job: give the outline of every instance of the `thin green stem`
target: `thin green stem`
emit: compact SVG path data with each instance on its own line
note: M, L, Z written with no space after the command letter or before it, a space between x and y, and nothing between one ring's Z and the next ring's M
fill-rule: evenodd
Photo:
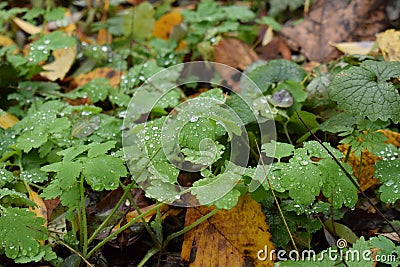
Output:
M215 208L215 209L200 218L193 223L179 231L176 232L168 236L163 244L163 247L166 247L171 240L191 230L203 222L211 217L219 211L220 209Z
M153 248L149 250L144 257L139 263L137 266L138 267L143 267L150 258L154 255L160 251L160 248Z
M88 240L88 245L92 243L93 241L104 227L107 226L107 225L116 212L128 195L135 184L135 183L134 179L127 187L123 188L124 189L124 193L123 194L111 212L107 217L93 233ZM142 174L146 167L149 162L157 155L160 150L159 148L148 161L138 174L139 177Z
M266 171L265 166L263 159L262 155L261 157L261 152L258 147L258 143L257 146L257 147L259 155L262 164L263 170L273 197L276 204L281 217L287 232L291 240L292 244L294 248L297 252L297 255L301 255L299 253L299 251L290 230L285 218L282 210L279 203L269 178Z
M88 235L87 220L85 202L84 190L85 192L84 183L84 178L83 174L81 174L80 185L80 201L81 206L80 210L82 221L81 219L80 226L80 232L83 232L81 236L82 236L83 241L82 250L83 257L87 254L88 246Z
M88 252L85 258L88 259L93 255L93 253L103 246L108 242L111 240L120 233L130 227L139 220L145 217L157 209L166 204L162 203L158 203L150 209L134 218L129 222L111 234L100 242L93 248Z

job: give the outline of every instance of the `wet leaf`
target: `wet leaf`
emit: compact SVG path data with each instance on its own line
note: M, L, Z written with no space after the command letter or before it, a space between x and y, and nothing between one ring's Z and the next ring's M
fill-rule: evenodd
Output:
M44 77L45 77L51 81L55 81L58 79L62 80L70 69L74 61L76 56L77 50L76 46L65 48L53 51L53 55L55 59L54 61L41 67L46 71L39 73Z
M265 221L266 219L261 209L261 205L254 201L248 194L239 199L238 205L227 211L219 211L212 217L204 222L194 229L185 234L182 249L181 256L184 261L189 263L189 267L202 266L248 266L248 264L253 264L250 266L273 266L273 261L267 256L265 261L261 261L257 257L259 250L264 250L266 247L270 252L274 247L270 240L271 236L269 232L269 228ZM200 207L198 208L188 208L185 221L185 226L189 225L212 210L214 208Z
M359 67L354 66L340 73L330 84L331 94L332 99L337 101L339 109L343 109L350 113L365 116L374 121L378 119L385 121L390 119L396 123L400 121L400 96L395 85L389 79L400 77L400 62L385 62L365 61Z

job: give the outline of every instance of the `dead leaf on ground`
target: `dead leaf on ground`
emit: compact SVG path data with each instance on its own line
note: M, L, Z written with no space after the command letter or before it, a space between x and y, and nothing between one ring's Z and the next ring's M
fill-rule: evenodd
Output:
M365 41L361 42L344 42L338 43L332 42L329 44L335 47L340 51L346 54L355 54L368 55L372 50L374 46L374 42L372 41Z
M266 45L257 47L255 50L261 59L268 60L281 58L289 60L291 59L291 51L290 49L282 39L280 36L274 36L272 40Z
M384 233L378 234L384 236L396 242L400 242L400 238L395 232L392 232L388 233Z
M275 247L270 240L271 236L269 232L269 227L266 222L266 218L262 210L261 205L252 199L248 194L239 199L239 204L230 210L224 210L218 211L215 215L192 230L185 234L183 243L181 256L184 261L189 263L189 267L204 266L222 267L229 266L233 267L254 266L273 266L273 262L267 257L266 261L259 260L257 256L259 251L264 250L266 246L270 252ZM188 208L185 220L185 226L189 225L212 210L214 208L204 207L197 208Z
M46 71L40 73L41 76L46 78L51 81L55 81L58 79L63 80L70 69L75 59L77 51L76 44L74 46L53 51L54 61L41 67Z
M393 29L391 29L379 34L378 33L377 40L378 46L383 56L386 61L400 61L400 31L397 31Z
M239 92L240 90L240 77L236 77L238 72L234 69L245 70L248 65L260 59L255 52L245 43L238 39L232 38L221 40L218 44L214 46L214 56L215 62L224 64L234 68L232 69L217 65L215 67L218 72L227 83L234 91Z
M102 67L104 68L98 68L92 71L85 74L81 74L75 78L74 79L73 84L74 82L75 87L80 87L87 83L96 78L107 78L110 80L109 82L112 87L114 87L118 86L120 82L120 78L123 73L119 71L106 67Z
M154 24L153 32L153 36L159 38L166 40L168 40L173 28L182 22L182 17L180 13L175 11L172 11L160 17Z
M12 19L15 24L23 31L31 35L40 33L42 30L42 28L34 25L21 19L17 17L15 17Z
M348 163L352 168L353 174L357 179L362 190L364 191L373 186L378 182L378 179L373 176L375 171L374 167L375 163L381 159L368 151L364 151L362 158L362 165L360 174L359 175L360 165L360 157L356 158L353 152L351 152L348 159ZM392 144L397 147L400 147L400 134L389 130L379 130L388 138L387 143ZM343 144L338 146L338 149L346 156L348 149L348 144Z
M29 190L29 199L33 201L36 205L35 207L29 207L29 211L34 213L37 217L40 217L44 219L45 220L44 227L48 228L47 227L48 221L47 212L47 208L43 200L37 193L32 190ZM46 241L42 240L38 240L38 242L42 245L44 245Z
M375 34L383 30L388 26L388 22L385 16L384 1L376 0L356 0L352 1L342 0L335 1L321 0L317 0L312 5L309 15L305 17L303 22L294 26L286 25L282 28L281 34L287 39L287 43L291 48L304 54L310 60L325 62L336 58L341 54L335 48L329 45L329 42L359 41L374 40ZM364 26L366 23L369 25L367 31Z
M6 129L13 126L13 125L19 121L19 119L15 116L0 109L0 128L5 129Z

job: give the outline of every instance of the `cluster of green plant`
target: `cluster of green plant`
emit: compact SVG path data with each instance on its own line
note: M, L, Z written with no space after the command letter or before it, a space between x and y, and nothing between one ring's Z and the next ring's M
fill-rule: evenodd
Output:
M87 261L103 244L148 214L142 214L96 245L95 239L101 230L108 227L119 206L138 183L147 183L146 196L164 196L157 201L175 202L186 192L176 192L180 167L188 163L199 168L199 179L192 183L192 193L200 204L214 205L219 209L229 209L236 205L239 197L248 192L266 207L272 234L276 246L285 246L290 239L287 230L293 233L304 247L311 247L312 235L323 227L322 220L339 219L347 208L354 208L358 200L358 189L348 177L352 170L346 162L347 157L328 143L323 146L316 141L306 141L310 136L309 130L335 134L359 157L367 150L384 159L376 164L376 176L381 183L378 189L379 200L389 204L399 200L398 188L400 184L398 148L385 144L386 137L377 130L398 124L400 120L399 62L384 62L376 58L345 57L328 65L328 74L315 71L309 75L296 63L286 60L276 60L256 63L245 72L261 90L253 90L254 86L242 79L240 96L232 92L226 94L221 88L210 86L209 90L189 99L196 84L177 87L183 69L176 68L163 78L163 89L145 82L154 74L182 61L182 51L175 51L178 41L185 39L192 56L210 60L210 48L223 36L234 33L243 38L254 35L254 27L263 23L275 24L275 20L265 18L257 22L255 13L246 7L217 5L214 1L202 1L196 9L183 12L185 32L176 39L165 41L151 36L151 28L156 18L168 9L170 5L162 5L157 8L146 2L117 17L115 6L110 11L113 15L107 21L94 24L94 30L105 28L116 38L111 45L87 45L58 31L40 35L30 44L27 56L16 52L17 45L1 47L0 55L4 60L0 68L5 75L15 75L18 79L1 83L4 88L17 88L6 96L10 102L7 111L22 119L10 128L0 130L0 253L19 263L46 261L59 266L62 260L52 249L51 244L42 245L43 241L54 239ZM96 79L68 93L59 83L36 81L31 78L42 71L40 62L52 60L52 51L76 45L82 45L74 70L73 77L96 67L105 66L126 71L118 88L111 87L106 78ZM28 196L31 191L39 192L42 198L49 199L59 197L70 225L67 233L58 238L46 228L43 220L27 209L36 205ZM125 193L109 216L93 232L88 229L85 203L88 193L113 190L120 186ZM49 10L12 8L7 10L3 2L0 12L2 28L13 16L24 13L24 19L33 23L42 17L46 21L62 19L64 12L59 8ZM387 238L377 237L366 241L361 237L350 249L380 248L382 254L400 253L398 247ZM244 133L249 137L250 158L246 166L237 165L230 146ZM146 227L153 238L155 248L146 259L160 250L174 237L182 232L163 238L160 221ZM263 142L256 124L270 121L276 122L278 141ZM130 132L136 141L123 146L131 157L126 159L122 150L123 118L136 122ZM322 103L333 112L319 124L320 115L316 110ZM89 98L92 104L72 105L67 101ZM260 156L272 159L273 163L268 166L258 164ZM127 110L132 96L135 109L133 114ZM168 113L177 106L182 110L178 115ZM148 121L137 123L143 115L148 115ZM165 139L175 141L163 143L162 134L168 135ZM178 146L181 152L180 157L174 157ZM154 106L151 100L162 96ZM138 45L130 46L131 37ZM278 215L276 203L283 211ZM344 161L340 166L333 158ZM215 183L222 179L230 184ZM287 229L281 227L284 218ZM177 137L175 127L181 129ZM289 7L299 7L299 2ZM177 88L164 94L171 87ZM249 191L252 184L258 186ZM206 191L197 188L208 187Z

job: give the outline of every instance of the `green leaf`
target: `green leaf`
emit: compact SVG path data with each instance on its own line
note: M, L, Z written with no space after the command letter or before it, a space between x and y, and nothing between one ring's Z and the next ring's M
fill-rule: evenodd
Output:
M257 19L256 22L260 24L264 24L270 26L273 30L280 31L281 29L281 25L273 18L268 16L264 16L260 19Z
M200 142L204 139L208 139L215 140L215 124L209 119L200 117L202 118L197 118L196 122L189 122L183 126L179 136L179 142L181 146L186 147L195 150L200 150Z
M275 158L279 160L285 157L288 157L292 155L295 149L293 145L285 143L279 142L275 142L277 141L273 140L269 143L265 144L262 145L261 150L262 152L266 154L266 156Z
M288 60L279 59L275 60L270 60L267 64L256 67L255 69L248 74L248 77L256 83L256 84L261 90L263 92L267 91L271 85L276 84L287 81L301 82L306 75L305 71L301 69L301 67L295 63ZM244 91L247 88L243 88Z
M34 131L29 131L23 134L17 139L16 146L18 149L22 149L25 153L27 153L33 148L37 148L39 147L47 141L47 134L43 131L42 127L38 127L33 130Z
M376 248L378 249L377 255L379 255L379 262L381 262L393 266L391 267L399 266L400 264L400 246L396 246L392 241L384 236L376 236L378 237L373 237L370 239L370 243Z
M103 78L95 78L84 85L79 89L77 89L81 92L85 92L89 98L92 103L98 102L99 101L103 101L107 98L108 94L109 91L113 90L110 84L109 83L109 79Z
M343 204L348 207L353 208L358 200L358 190L351 182L338 165L334 160L329 158L325 158L318 162L323 174L323 189L322 191L325 197L330 198L332 203L333 207L338 209L342 207ZM351 168L348 164L342 163L349 173L353 173ZM354 181L357 180L353 177Z
M60 31L55 31L51 33L43 36L37 41L31 44L29 49L28 60L30 63L37 64L48 59L51 51L54 50L71 47L76 44L75 39L66 35Z
M134 10L130 12L129 11L128 15L124 16L123 27L123 31L125 36L133 36L133 38L144 39L150 38L152 35L153 28L155 20L154 19L154 10L152 5L147 2L143 2L138 6L132 9Z
M61 162L60 168L57 173L57 178L59 181L59 185L61 189L66 189L76 184L77 183L77 179L79 176L82 170L82 164L79 162L72 162L68 161L66 162Z
M0 169L0 187L2 187L8 183L9 183L15 180L15 178L12 172L9 171L4 169Z
M47 174L43 171L39 169L25 169L27 170L23 170L20 175L23 180L28 184L35 183L40 183L48 180Z
M87 182L93 189L97 191L106 190L111 190L116 189L119 185L119 181L120 177L126 176L127 171L122 160L109 155L103 155L101 156L87 159L84 164L84 168L83 173Z
M0 213L0 245L4 250L7 257L12 259L16 259L20 257L24 257L33 258L40 253L41 247L39 243L40 240L46 240L48 231L44 226L45 220L42 218L38 217L32 212L30 212L25 209L14 208L8 207L10 208L1 208Z
M110 149L115 148L116 142L117 141L107 141L109 142L101 143L102 144L97 143L93 143L89 145L88 153L88 157L91 158L93 158L103 154L107 153Z
M235 189L234 189L230 191L225 195L221 198L214 202L214 204L217 208L221 209L225 209L228 210L236 206L238 202L238 200L241 194L239 190Z
M378 62L369 60L364 62L359 66L353 66L339 74L330 84L331 94L332 99L337 101L339 109L345 110L355 115L365 116L374 121L379 119L384 121L391 120L397 124L400 120L400 95L396 87L390 79L400 79L400 62Z
M52 21L59 20L63 19L66 12L66 9L62 7L58 7L51 10L51 11L46 13L44 16L47 21Z
M255 13L250 10L249 9L248 7L244 6L239 6L234 5L230 6L222 7L221 9L227 14L227 18L231 20L239 20L242 22L247 22L255 18Z
M391 151L385 150L381 156L384 156L384 160L378 161L375 165L375 176L379 179L382 184L379 188L379 192L381 192L380 197L381 200L386 203L395 203L400 197L399 191L400 187L400 159L396 157L398 156L398 151Z

